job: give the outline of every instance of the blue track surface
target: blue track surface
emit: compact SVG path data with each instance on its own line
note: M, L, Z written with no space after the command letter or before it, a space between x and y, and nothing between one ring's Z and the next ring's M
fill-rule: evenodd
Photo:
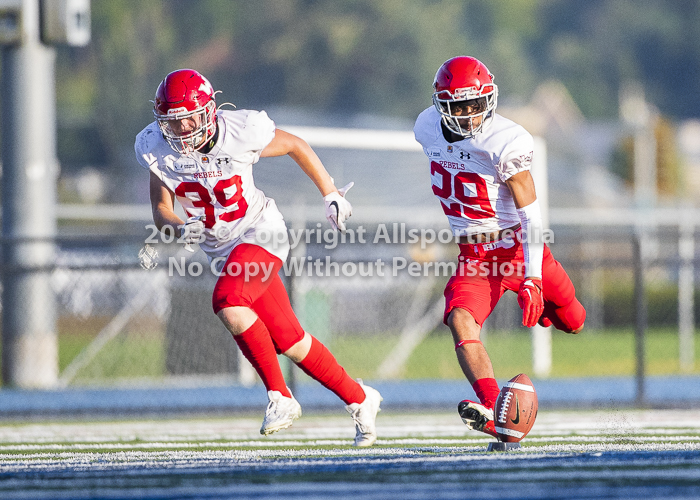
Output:
M0 418L12 418L29 416L106 414L191 413L258 410L268 403L263 386L252 387L224 386L101 389L97 388L74 388L52 391L0 390ZM636 403L636 382L631 376L618 378L534 380L541 409L631 406ZM381 392L384 397L383 407L406 409L452 409L460 399L474 397L467 381L419 381L379 382L365 381ZM700 377L648 377L645 386L646 403L656 407L700 407ZM301 383L295 390L295 395L305 408L322 409L337 409L340 403L336 396L316 383Z

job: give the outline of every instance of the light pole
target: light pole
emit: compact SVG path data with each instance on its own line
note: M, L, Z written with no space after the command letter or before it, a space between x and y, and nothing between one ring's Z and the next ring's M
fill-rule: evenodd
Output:
M3 385L20 388L48 388L56 385L58 373L58 347L55 297L49 282L55 260L57 159L56 154L55 79L55 50L50 43L85 44L89 38L89 0L1 0L0 5L0 41L2 53L2 69L0 87L0 104L2 111L2 367Z

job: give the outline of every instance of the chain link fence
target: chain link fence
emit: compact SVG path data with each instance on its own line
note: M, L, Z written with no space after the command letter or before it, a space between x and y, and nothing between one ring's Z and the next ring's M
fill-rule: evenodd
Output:
M58 365L57 386L202 383L256 384L256 377L211 309L211 294L216 278L202 252L190 253L177 243L151 245L157 256L137 258L144 247L142 238L123 236L58 239L56 265L45 271L55 302L56 349L41 350L50 358L37 362ZM409 223L371 223L350 225L346 243L336 241L315 222L290 227L304 230L285 266L283 278L304 329L326 343L351 376L372 380L462 379L448 330L442 323L444 286L456 264L458 250L443 226L413 226ZM660 375L699 373L697 332L700 325L700 275L698 234L663 225L641 235L633 226L597 227L554 225L552 250L569 274L588 313L585 332L577 337L553 330L551 377L633 375L638 369L639 328L643 329L644 374ZM520 325L521 313L513 294L508 291L484 325L483 339L492 357L497 378L532 370L531 333ZM643 296L635 286L635 238L642 242ZM43 317L43 306L24 299L11 302L24 315ZM301 371L284 364L294 382L305 383L308 379Z

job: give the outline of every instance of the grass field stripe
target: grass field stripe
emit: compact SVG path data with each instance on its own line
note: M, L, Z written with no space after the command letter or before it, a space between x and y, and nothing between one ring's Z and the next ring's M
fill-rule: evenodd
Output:
M268 450L248 451L229 451L187 452L174 450L157 452L128 451L121 453L75 453L16 455L5 457L0 464L0 472L6 472L12 469L29 467L35 469L47 466L61 468L69 467L73 464L82 467L90 463L91 470L120 468L125 464L136 465L140 463L155 467L170 468L190 465L198 467L208 467L228 462L238 466L244 461L259 465L261 459L270 460L282 459L287 461L274 463L277 468L292 468L307 464L315 458L333 459L340 458L344 464L352 463L363 464L369 459L380 459L385 462L401 463L410 462L419 457L433 462L448 461L478 461L484 459L478 454L485 453L485 446L479 447L427 447L419 450L408 448L374 448L360 451L353 449L315 450L283 450L272 452ZM520 451L529 453L531 459L543 459L542 453L575 454L583 452L594 453L616 451L641 451L672 450L696 452L700 450L700 443L652 443L642 444L593 443L568 445L560 444L552 444L541 446L526 446ZM476 452L460 456L453 455L462 452ZM429 456L433 453L447 454L444 456ZM700 461L700 455L696 455L694 462ZM289 458L294 458L298 462L289 462ZM169 462L174 460L180 462L176 464Z
M267 448L267 452L276 453L275 448L281 448L319 446L349 446L349 440L314 440L306 441L288 440L271 443L245 441L227 442L165 443L159 442L110 444L106 445L96 444L52 444L46 445L38 444L0 445L0 461L16 453L9 452L32 452L25 455L35 455L39 453L49 455L68 452L102 450L106 453L117 451L128 451L152 448L175 450L203 448L221 448L225 449L257 446ZM560 442L561 443L594 443L607 444L614 443L624 440L630 444L637 443L671 443L676 442L697 444L700 440L700 436L696 435L662 436L638 436L633 435L619 436L584 436L580 435L570 436L559 435L544 437L534 437L530 434L525 442L527 444ZM419 445L423 447L439 447L444 448L448 445L457 445L461 448L473 448L482 446L492 440L488 438L467 440L462 438L450 439L417 439L413 438L397 439L381 439L377 442L381 445Z
M515 382L510 382L510 381L505 384L506 387L522 390L528 392L534 392L534 388L531 386Z

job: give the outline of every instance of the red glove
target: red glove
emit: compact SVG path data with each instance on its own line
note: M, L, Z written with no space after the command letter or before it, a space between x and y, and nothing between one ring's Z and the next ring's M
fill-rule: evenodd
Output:
M534 327L543 312L544 305L542 295L542 280L539 278L526 278L521 284L518 293L518 303L523 311L523 325L529 328Z

